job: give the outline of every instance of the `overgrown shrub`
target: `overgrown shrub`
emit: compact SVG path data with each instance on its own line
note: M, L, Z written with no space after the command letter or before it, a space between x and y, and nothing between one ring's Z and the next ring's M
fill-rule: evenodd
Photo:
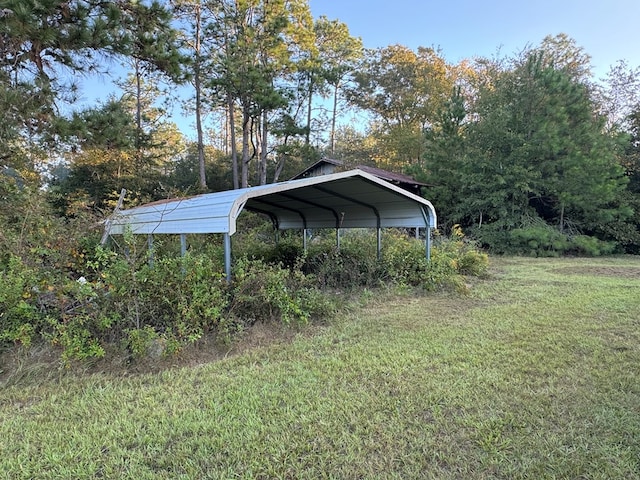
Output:
M335 234L332 230L331 235L317 234L310 243L309 252L304 258L302 268L305 273L314 276L317 285L323 289L334 289L349 290L354 288L378 286L383 279L384 274L382 266L377 257L375 236L370 231L362 230L354 230L341 233L340 249L336 245Z
M37 307L37 301L34 297L38 294L38 283L37 272L23 264L21 258L9 254L6 264L0 273L0 342L16 342L26 346L30 346L34 335L40 328L44 317Z
M119 336L134 329L151 328L166 338L176 338L183 341L195 341L206 332L216 328L220 322L227 307L229 299L228 287L218 263L205 254L188 254L183 257L166 257L154 258L152 264L146 254L141 262L130 257L116 256L104 250L101 254L103 262L100 272L101 279L98 284L103 283L102 309L113 321L111 329L120 332Z
M584 256L592 256L611 255L616 249L616 242L607 242L591 236L581 235L575 235L570 237L569 238L566 253Z
M457 225L453 227L450 237L435 236L430 259L426 258L425 245L423 241L397 233L385 239L385 247L383 251L383 260L387 275L395 282L423 288L427 290L432 290L446 286L461 288L463 284L462 277L466 275L480 276L484 274L488 267L488 254L479 251L475 243L465 239L462 231Z
M522 226L507 228L499 223L486 225L473 231L474 235L494 253L498 254L531 256L536 257L555 257L563 255L576 255L597 256L611 254L616 250L618 244L614 241L604 241L592 236L577 234L571 231L563 232L539 219L524 219Z
M34 205L35 197L25 196L18 210L30 215L27 223L10 209L0 210L0 221L7 227L0 232L0 243L3 247L0 258L0 344L20 343L27 346L39 338L59 347L64 362L104 356L108 345L123 345L133 357L169 354L211 332L228 341L241 329L257 321L275 321L296 325L304 324L313 318L329 314L336 309L334 292L363 287L374 287L390 282L430 289L447 284L456 285L459 274L481 274L483 270L482 256L465 241L437 240L431 260L425 258L424 243L397 231L385 232L382 259L377 258L375 232L368 230L342 230L339 250L336 246L335 230L314 231L308 242L308 252L304 254L300 232L282 234L278 244L268 225L249 215L247 221L256 223L255 229L234 239L234 279L230 286L223 275L221 241L215 236L192 236L187 256L181 257L178 237L158 237L149 252L146 238L127 234L118 238L113 249L96 247L99 230L82 228L90 219L77 217L71 220L63 220L50 215L45 207ZM19 201L22 193L17 190L13 192Z
M328 304L322 296L316 294L316 290L309 277L305 276L299 269L288 269L278 265L268 264L261 260L245 258L238 259L234 267L234 277L231 302L229 313L246 325L252 324L259 320L279 320L286 324L294 324L301 325L306 324L313 315L327 312Z

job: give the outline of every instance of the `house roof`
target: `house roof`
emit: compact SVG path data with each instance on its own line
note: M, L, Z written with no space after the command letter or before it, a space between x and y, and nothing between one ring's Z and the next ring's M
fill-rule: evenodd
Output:
M155 202L130 209L116 211L105 223L105 234L122 234L127 229L136 234L226 233L233 235L236 230L236 219L244 208L268 215L278 229L313 228L422 227L437 227L436 211L430 202L395 185L361 170L356 170L260 186Z
M415 180L414 178L408 175L393 172L365 165L357 165L355 168L371 174L388 181L393 182L421 186L428 186L428 184ZM312 171L322 164L329 164L338 167L344 167L345 165L344 161L328 158L324 158L314 163L292 178L293 179L305 178L305 175Z
M399 173L392 172L377 168L363 165L359 165L357 168L361 170L371 174L388 181L393 182L409 184L423 186L427 186L427 184L416 180L411 176Z

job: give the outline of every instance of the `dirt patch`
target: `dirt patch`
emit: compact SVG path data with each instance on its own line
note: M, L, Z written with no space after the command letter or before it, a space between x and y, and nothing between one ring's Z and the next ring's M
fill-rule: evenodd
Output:
M622 278L640 279L640 267L608 266L569 266L554 269L552 273L557 273L567 275L585 275L602 276Z

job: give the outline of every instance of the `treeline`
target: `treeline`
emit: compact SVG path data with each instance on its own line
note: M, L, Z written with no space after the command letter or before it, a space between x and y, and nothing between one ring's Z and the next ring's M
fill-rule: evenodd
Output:
M551 36L511 57L469 59L452 65L440 50L423 47L413 50L399 45L367 50L341 21L312 16L307 1L212 0L135 1L125 0L5 0L0 11L0 136L3 188L47 188L48 200L62 217L110 212L122 187L130 192L127 205L184 194L237 188L287 179L322 156L411 173L429 185L425 194L437 207L445 231L457 223L495 251L536 254L572 252L639 252L638 130L640 123L640 70L620 61L605 79L594 79L588 54L566 35ZM86 82L108 76L111 70L128 72L110 98L88 108L76 108ZM194 134L190 139L180 131L169 114L181 108L193 120Z

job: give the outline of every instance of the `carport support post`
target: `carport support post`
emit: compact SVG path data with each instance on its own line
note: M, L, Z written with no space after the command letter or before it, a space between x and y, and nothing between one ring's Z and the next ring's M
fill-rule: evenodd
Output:
M425 241L426 257L427 261L430 261L431 255L431 227L427 226L426 228L425 235Z
M184 261L184 257L186 256L187 245L186 234L182 233L180 235L180 249L181 257ZM186 273L186 267L184 262L183 260L181 269L183 275L187 274Z
M182 233L180 236L181 255L183 258L186 254L187 247L186 234Z
M229 233L223 233L224 251L224 256L225 272L227 284L231 282L231 237Z
M381 234L381 228L379 227L377 227L377 259L380 260L381 258L381 243L382 239Z
M149 267L153 268L154 261L153 240L153 235L149 233L147 240L148 244L149 256L148 261Z
M303 230L303 252L306 253L307 253L307 230L305 227Z

